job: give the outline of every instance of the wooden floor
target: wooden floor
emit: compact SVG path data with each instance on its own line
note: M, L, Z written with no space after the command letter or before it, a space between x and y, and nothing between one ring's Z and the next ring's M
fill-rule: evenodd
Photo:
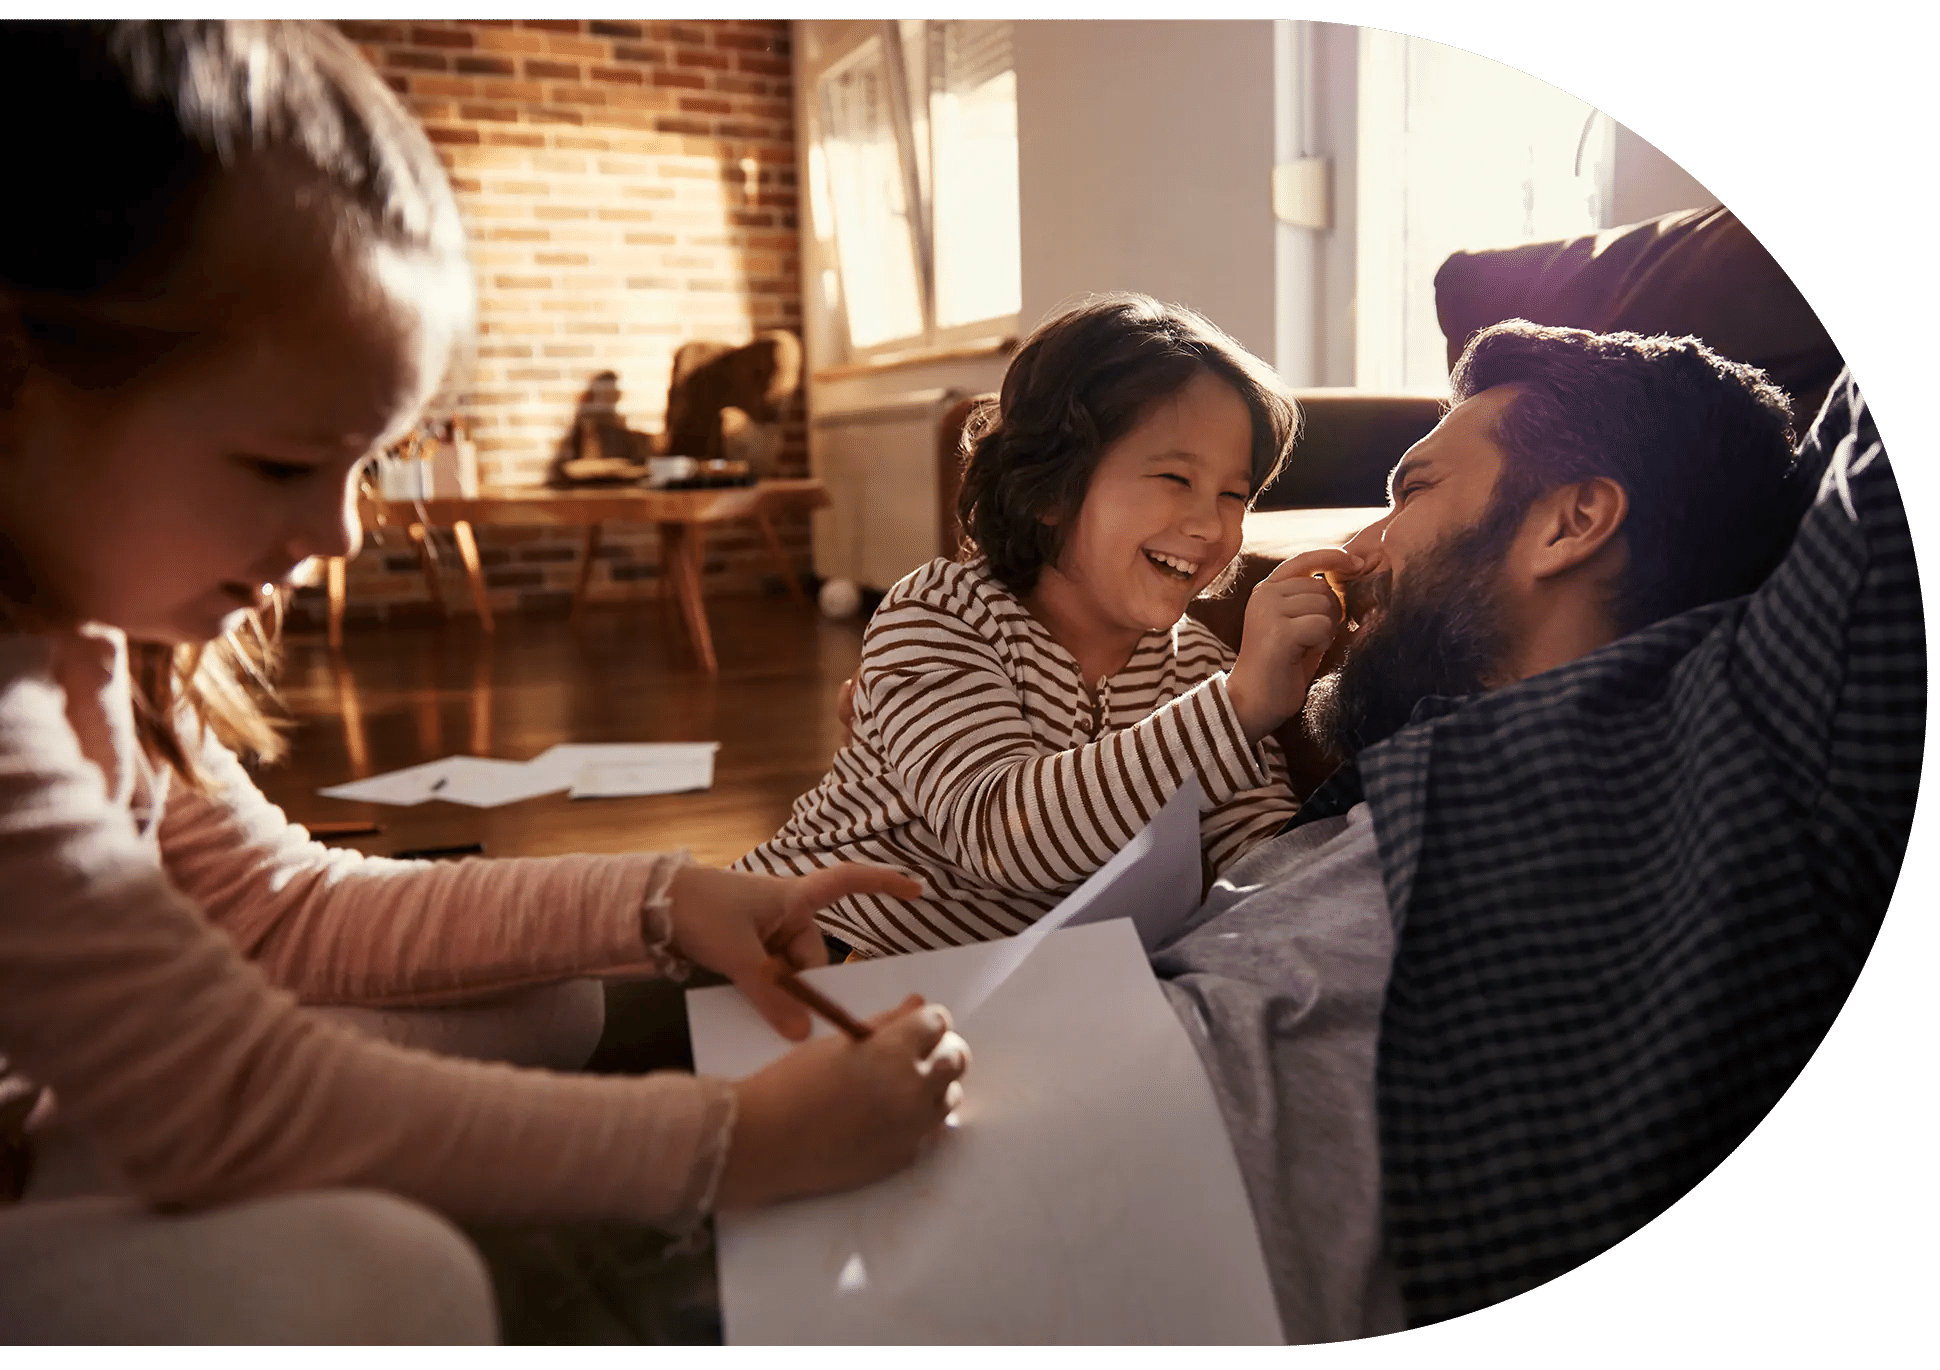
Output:
M491 857L688 848L698 861L724 865L767 838L784 822L796 797L819 781L841 738L834 708L839 685L855 668L861 641L861 621L831 623L779 597L709 601L721 672L712 678L698 670L677 639L670 643L655 605L590 606L573 620L506 616L489 636L468 616L440 624L352 629L340 654L331 652L321 633L289 635L281 678L284 698L295 721L289 758L257 774L264 791L297 822L368 817L384 826L381 835L342 842L374 854L479 842ZM559 742L719 741L714 786L708 793L573 801L558 793L486 810L435 800L409 808L321 799L317 789L457 753L522 761Z

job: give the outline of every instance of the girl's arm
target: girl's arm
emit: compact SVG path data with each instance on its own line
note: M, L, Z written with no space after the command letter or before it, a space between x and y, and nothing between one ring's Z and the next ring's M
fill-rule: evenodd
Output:
M1268 785L1243 792L1203 813L1201 823L1202 847L1209 867L1216 876L1263 841L1278 833L1298 810L1299 805L1290 788L1284 755L1278 742L1269 736L1259 744L1267 759Z
M1024 714L1023 693L999 647L999 610L971 593L931 601L912 597L886 602L870 625L857 682L858 718L900 780L905 795L939 836L951 861L999 888L1053 891L1095 871L1148 823L1188 774L1197 776L1212 808L1273 783L1263 753L1248 742L1225 691L1224 674L1216 674L1135 725L1091 744L1045 756L1037 750Z
M350 1185L383 1188L467 1219L614 1218L684 1226L714 1204L831 1188L875 1177L904 1160L954 1105L966 1054L939 1015L910 1013L863 1044L818 1044L741 1083L666 1072L641 1078L573 1076L446 1058L390 1045L316 1018L270 984L170 881L68 726L64 692L31 657L36 645L0 636L0 941L0 1046L12 1065L56 1092L60 1106L147 1201L190 1207L300 1189ZM751 1118L736 1122L744 1089Z
M207 795L173 784L159 834L168 876L276 982L306 1001L407 1004L549 982L584 974L664 974L679 964L668 949L664 897L683 858L655 853L445 862L398 861L323 847L264 797L233 754L209 740L198 758L212 785Z

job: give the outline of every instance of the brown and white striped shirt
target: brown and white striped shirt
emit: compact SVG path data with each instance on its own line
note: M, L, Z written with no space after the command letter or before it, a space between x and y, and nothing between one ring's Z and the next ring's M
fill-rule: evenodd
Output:
M897 866L926 880L929 893L916 902L861 895L830 905L820 917L825 928L868 956L913 951L1012 936L1043 915L1140 831L1189 774L1196 774L1206 797L1201 823L1203 851L1215 873L1280 828L1296 809L1277 743L1248 744L1225 689L1232 653L1209 629L1189 618L1142 638L1122 670L1088 690L1075 660L981 562L966 565L939 559L905 577L885 597L867 629L856 682L854 730L822 783L799 799L782 831L735 864L744 869L791 875L857 858Z

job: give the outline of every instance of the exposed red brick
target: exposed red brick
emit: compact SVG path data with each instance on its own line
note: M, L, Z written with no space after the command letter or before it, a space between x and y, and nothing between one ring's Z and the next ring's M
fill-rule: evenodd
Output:
M678 49L675 54L677 63L682 66L699 67L725 71L730 65L727 57L719 53L702 50Z
M519 21L520 28L533 29L572 34L582 32L581 21L575 20L539 20L528 19Z
M431 76L427 75L413 79L413 95L424 97L466 98L476 94L476 82L466 78Z
M623 411L635 428L658 430L672 352L695 336L735 341L753 328L801 328L792 93L786 21L615 21L457 22L369 24L370 60L427 120L472 234L480 311L477 362L470 381L438 402L461 412L480 447L482 475L492 483L539 481L591 373L609 367L621 375ZM563 604L577 572L576 530L484 529L480 547L499 578L520 578L491 592L502 610ZM650 595L656 586L658 549L652 528L615 528L593 574L596 595ZM382 551L352 567L351 603L361 612L409 612L424 596L418 575L385 570ZM762 541L747 530L727 531L710 542L709 590L755 588L766 571ZM805 412L794 402L784 418L781 470L807 471ZM779 524L784 545L805 559L809 522L798 515ZM411 41L413 27L472 41ZM397 50L433 59L422 66L392 65ZM752 156L759 170L745 194L741 163Z
M714 35L714 45L721 48L756 52L787 53L787 41L771 34L748 33L725 31Z
M416 46L469 49L474 45L472 34L461 29L443 28L433 28L414 26L411 31L410 41Z
M403 69L440 72L449 70L449 60L442 56L403 49L388 49L385 55L386 65Z
M405 30L402 25L353 20L336 21L338 29L354 42L377 44L402 43L405 38Z

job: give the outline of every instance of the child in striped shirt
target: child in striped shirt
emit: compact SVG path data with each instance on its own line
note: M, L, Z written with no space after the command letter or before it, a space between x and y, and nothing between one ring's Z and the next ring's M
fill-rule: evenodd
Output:
M936 559L893 586L869 624L855 684L851 738L778 834L737 862L740 868L789 875L856 858L892 864L925 878L927 893L912 901L864 893L827 906L822 927L868 957L1012 936L1043 915L1137 833L1190 774L1201 783L1203 855L1215 874L1284 824L1296 807L1272 730L1297 713L1342 609L1318 573L1352 574L1359 561L1337 549L1311 552L1281 565L1250 596L1239 658L1185 611L1192 598L1219 584L1239 554L1244 510L1286 461L1299 417L1271 370L1201 316L1139 295L1099 297L1043 325L1013 358L997 402L972 419L959 511L967 535L960 559Z

